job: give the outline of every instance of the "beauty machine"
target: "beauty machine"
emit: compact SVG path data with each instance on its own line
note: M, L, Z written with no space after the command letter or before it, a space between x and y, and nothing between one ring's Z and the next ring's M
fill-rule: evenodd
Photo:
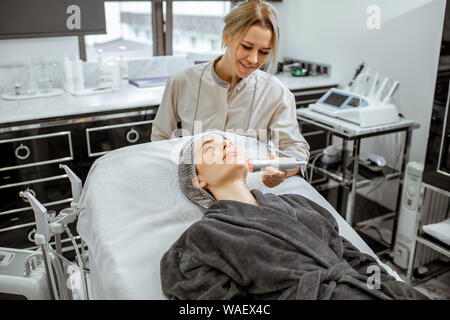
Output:
M355 123L362 127L369 127L398 122L400 120L396 106L390 102L395 93L398 90L399 84L398 80L393 84L386 96L382 98L383 94L387 88L388 78L381 80L378 79L378 73L373 78L365 72L356 82L355 88L348 87L344 90L333 88L326 93L315 103L308 106L310 110ZM368 87L371 82L370 91Z
M267 167L273 167L282 170L291 170L295 169L300 165L305 165L306 167L307 162L299 160L292 158L277 158L275 159L249 159L248 164L249 172L255 172L263 170Z

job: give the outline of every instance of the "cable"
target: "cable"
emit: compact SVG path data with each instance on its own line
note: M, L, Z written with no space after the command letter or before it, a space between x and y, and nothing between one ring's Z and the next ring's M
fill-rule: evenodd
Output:
M83 291L87 300L89 299L87 288L86 278L85 276L83 263L82 258L78 249L78 246L69 228L65 224L65 230L69 237L73 245L76 255L78 261L78 265L80 269L82 280Z
M56 253L57 256L62 259L65 263L69 265L73 265L73 262L72 262L62 255L63 254Z
M194 130L195 122L197 118L198 109L202 83L202 79L205 72L208 67L208 66L212 64L211 68L214 68L214 62L209 62L211 63L206 64L202 71L201 75L200 76L199 85L197 93L197 98L192 128L191 134L193 135L194 134ZM255 78L255 83L250 110L250 116L248 121L247 128L248 130L252 117L251 119L251 114L253 114L254 104L256 93L258 81L257 77L253 77Z
M41 250L43 254L45 267L47 271L47 278L52 288L52 298L56 300L60 300L59 297L55 281L53 272L51 266L51 262L49 261L48 252L48 242L44 243L46 244L41 245Z
M315 156L313 161L311 165L310 173L309 178L309 182L311 185L313 175L313 171L315 163L319 157L324 153L322 152L319 153Z
M367 192L366 194L367 196L377 189L387 180L386 175L384 175L383 179L374 187Z
M86 243L82 238L81 241L81 246L82 250L81 254L82 256L83 264L85 271L90 271L89 262L89 260L88 251L85 251L85 247L88 248L87 244ZM86 259L84 259L85 257ZM87 263L86 262L87 259Z
M62 253L61 239L61 235L58 233L56 233L55 236L55 248L56 248L55 252L58 253ZM62 262L60 259L59 261L60 265ZM52 246L49 243L50 247Z
M200 74L199 86L197 94L197 100L196 105L193 122L191 134L194 135L194 127L197 115L199 102L201 86L202 82L202 78L206 69L207 68L209 64L207 64L202 71L201 76Z
M51 262L53 267L56 274L57 279L59 288L60 299L63 300L68 300L69 298L65 283L65 278L63 270L64 268L61 266L59 258L56 254L56 258L55 256L51 257ZM56 252L55 252L51 254L58 253Z
M56 252L55 252L56 254L59 258L61 260L68 266L71 266L75 264L69 260L63 256L63 255ZM72 298L73 300L73 297Z
M304 177L306 181L309 181L308 175L308 171L306 167L306 170L304 172Z
M65 224L65 230L69 237L71 241L75 251L78 262L78 266L79 266L82 280L82 284L84 295L85 293L85 297L88 301L88 296L86 280L84 272L84 268L82 258L78 249L78 246L69 228Z
M399 89L395 92L394 97L395 101L396 100L397 111L401 110L400 91L400 89ZM395 169L397 169L399 165L401 154L402 156L402 152L399 152L395 164ZM406 141L406 136L403 140L402 138L401 146L400 150L402 151L404 149L404 145ZM406 133L398 132L397 134L396 132L396 137L398 137L403 134L407 134ZM405 119L406 119L400 112L399 115L400 116Z
M381 242L385 245L389 247L390 247L389 241L388 243L385 239L384 239L382 234L378 227L374 225L367 225L363 227L358 230L371 229L372 229L376 231L379 237L380 242Z
M56 233L55 236L55 242L56 252L61 253L62 251L61 242L61 238L60 234Z
M84 247L85 243L81 238L81 254L83 255L85 252L85 248Z

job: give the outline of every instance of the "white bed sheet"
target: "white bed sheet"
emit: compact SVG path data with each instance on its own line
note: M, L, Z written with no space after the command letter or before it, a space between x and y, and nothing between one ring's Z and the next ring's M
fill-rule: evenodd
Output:
M175 139L132 146L113 151L100 158L93 164L84 187L80 203L84 209L80 215L77 226L77 231L88 245L90 258L92 299L166 299L161 290L160 277L160 260L162 256L183 232L194 222L202 217L202 212L184 196L178 186L176 157L184 139ZM350 241L360 250L373 256L388 272L399 280L399 276L386 265L382 264L370 248L325 199L305 180L297 176L289 178L279 186L271 189L264 186L261 180L261 172L249 174L247 181L250 188L277 194L292 193L300 194L318 203L330 211L337 220L341 235ZM250 156L265 153L265 149L255 148L261 145L252 139L229 135L240 147L245 147Z

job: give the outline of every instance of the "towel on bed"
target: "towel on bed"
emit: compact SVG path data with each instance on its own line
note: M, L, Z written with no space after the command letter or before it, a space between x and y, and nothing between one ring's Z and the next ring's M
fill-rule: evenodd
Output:
M302 196L291 194L278 196L270 193L264 194L257 190L251 190L259 206L228 200L219 200L210 207L202 219L188 228L164 255L161 261L161 281L164 294L171 299L232 299L236 298L259 299L427 299L427 297L406 284L392 277L369 255L362 253L344 238L339 235L337 223L332 214L314 202ZM379 286L373 277L374 269L379 271Z

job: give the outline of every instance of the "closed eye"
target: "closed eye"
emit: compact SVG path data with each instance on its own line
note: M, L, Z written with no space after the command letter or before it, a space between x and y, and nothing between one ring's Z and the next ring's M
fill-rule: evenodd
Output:
M248 50L252 49L252 47L242 44L241 43L242 47L246 50ZM271 52L262 51L260 50L259 52L264 55L267 55Z

